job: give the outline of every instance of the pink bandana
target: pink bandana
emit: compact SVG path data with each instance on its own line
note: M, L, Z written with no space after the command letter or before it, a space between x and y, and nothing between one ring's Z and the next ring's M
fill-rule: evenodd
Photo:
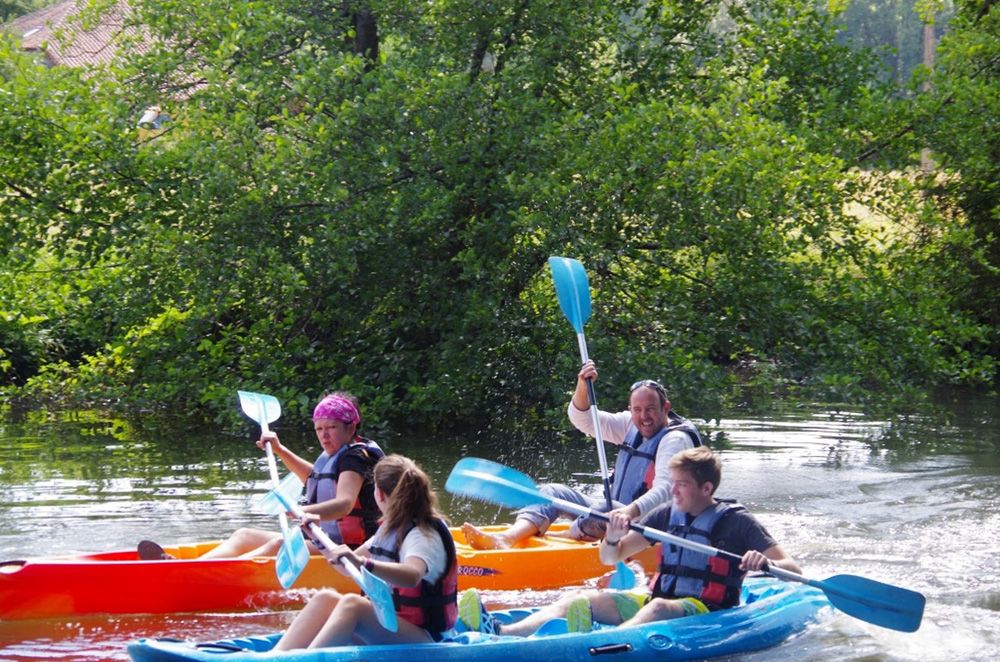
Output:
M361 419L358 411L354 404L348 399L338 395L330 395L323 398L316 406L313 413L313 420L322 419L329 419L341 421L347 423L359 424Z

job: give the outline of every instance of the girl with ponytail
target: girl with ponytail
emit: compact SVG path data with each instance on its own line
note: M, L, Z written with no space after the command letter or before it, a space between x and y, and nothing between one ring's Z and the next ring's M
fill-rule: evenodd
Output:
M366 644L410 643L439 641L444 633L454 625L457 615L457 561L453 539L446 523L437 509L437 498L425 473L410 459L400 455L389 455L379 461L374 470L375 500L384 517L376 533L356 550L344 545L332 550L340 563L355 563L392 585L399 626L397 632L389 632L378 622L374 608L367 598L356 594L342 594L329 589L317 593L294 620L274 650L326 647L361 642Z

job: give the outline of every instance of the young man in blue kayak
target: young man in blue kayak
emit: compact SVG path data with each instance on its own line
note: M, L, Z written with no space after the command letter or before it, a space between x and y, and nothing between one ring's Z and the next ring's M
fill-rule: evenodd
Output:
M654 380L643 380L631 385L628 410L614 413L597 410L602 439L620 446L614 470L611 494L615 511L631 519L637 519L668 500L670 493L670 474L667 466L671 457L679 451L702 445L701 438L695 426L673 412L665 388ZM562 516L569 516L552 504L527 507L518 511L514 525L499 534L487 534L468 522L462 526L468 545L478 549L508 548L532 536L545 534L552 522ZM594 361L587 361L579 372L575 391L568 408L569 419L576 428L592 437L596 436L589 404L588 382L598 379ZM542 485L540 489L544 494L596 510L606 511L605 499L588 497L565 485L553 483ZM597 540L604 536L605 523L601 520L579 517L572 524L564 536L579 540Z
M463 593L459 605L459 616L471 630L526 637L552 618L566 618L569 632L589 631L594 623L632 625L693 615L738 606L743 578L747 572L764 570L770 565L797 573L801 572L798 563L784 551L759 522L741 504L713 496L721 479L721 465L717 456L705 446L680 451L668 463L672 481L672 502L655 509L641 522L645 528L659 530L742 557L739 563L717 556L711 556L670 544L662 549L659 573L652 586L652 593L642 590L620 591L600 590L576 591L520 621L500 627L483 608L474 590ZM601 560L608 565L615 565L653 544L640 533L629 529L630 517L621 511L610 513L606 534L600 545Z

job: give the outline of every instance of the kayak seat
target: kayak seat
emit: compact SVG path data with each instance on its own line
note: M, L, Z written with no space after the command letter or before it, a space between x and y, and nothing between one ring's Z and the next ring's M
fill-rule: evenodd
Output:
M156 542L149 540L141 540L137 547L137 555L140 560L163 560L174 559L175 557L165 552L163 548Z

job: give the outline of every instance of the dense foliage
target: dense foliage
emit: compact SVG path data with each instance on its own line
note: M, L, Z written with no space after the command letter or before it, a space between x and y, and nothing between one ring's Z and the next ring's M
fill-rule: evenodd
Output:
M232 411L236 387L272 392L293 412L305 410L324 389L346 388L361 396L368 418L400 426L494 425L498 431L531 424L561 409L579 363L573 332L559 312L544 260L552 253L580 257L589 271L594 312L586 330L591 353L602 365L600 392L614 402L638 376L662 379L685 414L710 417L724 404L758 404L790 391L823 398L908 397L938 383L983 384L994 380L996 296L980 284L995 281L996 159L997 111L996 9L991 2L960 6L948 37L940 80L930 95L901 94L874 54L838 42L835 17L808 0L682 0L350 1L133 0L134 18L156 42L141 45L115 69L95 71L45 70L5 40L0 61L0 293L0 374L9 394L202 411L220 417ZM135 129L136 118L152 104L162 104L172 120L157 132ZM941 173L928 182L918 175L917 151L928 144L937 150Z

